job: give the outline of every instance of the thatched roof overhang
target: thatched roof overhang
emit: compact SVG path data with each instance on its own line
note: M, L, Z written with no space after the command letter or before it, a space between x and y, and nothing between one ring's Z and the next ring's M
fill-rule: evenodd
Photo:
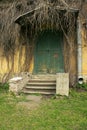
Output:
M18 16L14 21L16 23L17 23L22 26L27 24L28 22L29 24L29 20L32 19L36 11L37 13L39 10L39 14L40 14L40 10L43 10L44 8L44 6L40 6L32 10L30 10L27 12ZM54 7L50 7L51 8L49 9L55 10L59 12L59 11L62 12L75 13L77 16L79 12L79 9L73 8L66 8L58 6L57 6L55 7L54 8L54 9L52 8ZM52 13L52 12L51 11L51 13ZM49 7L48 7L48 8L49 8Z
M23 14L18 16L15 20L15 23L17 23L21 25L25 23L25 19L28 17L31 17L34 13L36 11L40 9L42 7L37 7L39 8L36 8Z

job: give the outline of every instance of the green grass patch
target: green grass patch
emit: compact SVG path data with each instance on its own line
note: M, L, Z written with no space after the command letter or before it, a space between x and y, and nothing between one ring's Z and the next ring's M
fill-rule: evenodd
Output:
M7 92L9 89L9 84L7 83L0 83L0 92Z
M82 82L84 83L81 84L77 83L76 86L77 90L78 89L86 90L87 92L87 83Z
M17 97L9 93L5 93L1 92L0 95L0 130L87 130L87 92L77 92L74 90L70 90L70 96L68 97L57 96L57 98L50 98L43 100L39 108L30 110L26 107L21 106L19 105L18 107L18 103L24 101L26 102L26 96L22 95L19 96L21 97Z

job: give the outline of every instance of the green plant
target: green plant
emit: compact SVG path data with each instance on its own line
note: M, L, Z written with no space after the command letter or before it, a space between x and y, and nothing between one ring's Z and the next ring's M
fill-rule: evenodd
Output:
M87 90L87 83L82 82L84 83L81 84L77 83L76 88L79 88Z
M0 83L0 91L3 90L8 91L9 89L9 84L7 83Z

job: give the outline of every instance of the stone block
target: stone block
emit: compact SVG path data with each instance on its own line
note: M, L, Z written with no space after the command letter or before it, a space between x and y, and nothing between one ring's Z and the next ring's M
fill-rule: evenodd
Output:
M69 74L67 73L58 73L56 79L56 94L68 96L69 94Z
M22 74L22 76L20 77L15 77L9 80L9 84L10 88L9 86L9 91L10 91L16 94L20 93L22 89L23 89L27 82L28 82L29 78L28 74L24 74L26 73Z

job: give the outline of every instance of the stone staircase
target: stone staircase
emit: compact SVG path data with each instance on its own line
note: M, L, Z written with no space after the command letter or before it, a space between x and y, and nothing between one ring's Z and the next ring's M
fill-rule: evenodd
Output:
M64 95L68 96L69 94L69 74L67 73L58 73L54 75L47 75L49 74L41 75L28 75L20 77L15 77L9 80L9 86L10 84L9 91L10 91L16 94L18 94L22 92L22 93L29 94L43 94L47 95L51 94L49 95L55 94Z
M28 94L40 94L51 95L56 94L56 75L32 75L28 82L27 83L23 90L23 93Z

